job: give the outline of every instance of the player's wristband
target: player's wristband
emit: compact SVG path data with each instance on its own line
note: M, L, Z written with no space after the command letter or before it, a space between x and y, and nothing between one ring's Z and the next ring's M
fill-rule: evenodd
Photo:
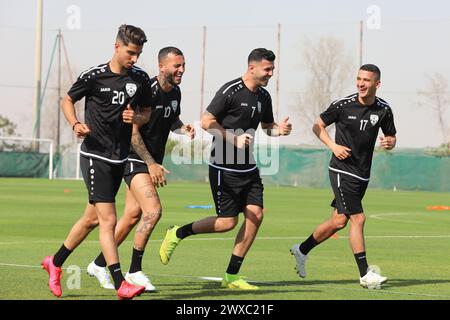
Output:
M74 129L77 124L81 124L82 123L78 121L75 123L74 124L72 128L72 131L74 131Z

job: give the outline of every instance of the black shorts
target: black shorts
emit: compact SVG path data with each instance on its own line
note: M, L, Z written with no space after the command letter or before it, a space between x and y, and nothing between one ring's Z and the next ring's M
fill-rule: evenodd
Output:
M366 191L368 185L368 181L364 181L357 178L351 176L347 174L335 172L330 170L329 173L331 184L335 197L330 205L335 208L336 208L339 214L344 214L349 215L361 213L363 212L362 201Z
M115 197L119 189L122 178L125 165L124 163L116 164L109 163L95 158L89 158L84 156L80 156L80 166L84 181L88 190L89 198L89 203L93 204L94 203L100 202L115 203Z
M149 173L147 165L145 163L134 161L129 161L129 159L126 163L124 173L124 180L130 189L131 184L131 180L135 177L134 176L140 173Z
M209 178L211 190L214 200L217 215L221 217L231 217L239 215L239 213L243 211L246 205L256 205L263 208L263 191L264 189L258 168L248 172L237 172L224 170L209 166Z

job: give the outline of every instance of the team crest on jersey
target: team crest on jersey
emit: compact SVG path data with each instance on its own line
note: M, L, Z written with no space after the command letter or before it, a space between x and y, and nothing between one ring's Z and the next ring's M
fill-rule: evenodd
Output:
M132 97L133 97L136 92L137 88L136 84L132 83L127 83L126 86L126 90L129 96Z
M370 114L370 121L373 127L378 121L379 119L379 116L377 115L372 114L371 116Z
M262 113L261 112L262 105L260 101L257 102L258 113Z
M176 112L178 105L178 101L176 100L172 100L171 103L171 107L172 105L173 112Z

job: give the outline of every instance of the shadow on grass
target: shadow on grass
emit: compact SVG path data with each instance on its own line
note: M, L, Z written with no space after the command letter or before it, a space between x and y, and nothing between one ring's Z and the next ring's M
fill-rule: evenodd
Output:
M294 281L254 282L251 283L259 286L259 290L253 291L246 291L221 288L220 282L187 281L182 284L172 284L161 283L157 285L159 291L155 292L146 292L139 298L146 300L162 300L207 299L223 298L238 299L262 299L273 299L273 294L294 293L319 293L323 291L319 288L310 286L351 285L355 288L359 288L364 291L359 285L358 280L352 279L330 280L303 280L299 279ZM450 279L390 279L387 283L383 285L383 289L392 289L406 287L425 285L429 285L450 284ZM84 293L63 295L60 299L98 299L113 300L117 299L114 290L109 290L103 294L91 294L87 291Z
M89 300L90 299L94 299L117 300L117 296L114 290L108 290L107 293L103 294L93 294L88 291L90 290L85 290L85 291L80 293L80 294L64 294L57 300L62 299L60 300L69 299L85 299Z
M166 285L172 287L165 290L159 290L158 294L153 296L154 299L190 299L203 298L226 297L236 298L238 296L243 300L246 296L250 296L253 298L257 296L262 299L267 295L293 292L290 290L284 290L280 289L274 290L265 288L266 283L259 287L259 290L252 290L248 291L242 290L236 290L221 288L220 282L207 282L203 283L189 281L191 282L186 282L182 285L178 285L174 287L174 285ZM312 289L304 289L299 289L298 292L320 292L320 290ZM163 285L159 285L159 287L163 287ZM255 282L255 284L260 284Z
M442 284L450 284L450 279L389 279L388 282L382 287L389 288L404 287L415 286L426 285L435 284L433 285Z
M297 281L280 281L268 282L256 283L263 287L280 286L298 286L321 285L338 285L359 284L359 281L356 279L326 280L304 280L300 279ZM387 288L404 287L426 285L446 284L450 284L450 279L393 279L389 278L387 282L383 286L383 288Z

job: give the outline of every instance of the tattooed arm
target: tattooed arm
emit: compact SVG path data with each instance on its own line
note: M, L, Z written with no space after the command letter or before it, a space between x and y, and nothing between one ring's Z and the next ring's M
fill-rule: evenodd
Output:
M131 143L133 147L136 152L145 163L147 165L150 176L153 183L156 187L163 186L167 184L166 178L165 177L165 173L170 173L164 167L156 162L148 150L145 144L139 131L139 126L133 123L133 129L132 134Z
M156 163L154 159L148 150L145 144L139 131L139 126L135 124L133 124L133 128L131 142L133 148L139 156L145 163L148 167L149 166L153 164Z

